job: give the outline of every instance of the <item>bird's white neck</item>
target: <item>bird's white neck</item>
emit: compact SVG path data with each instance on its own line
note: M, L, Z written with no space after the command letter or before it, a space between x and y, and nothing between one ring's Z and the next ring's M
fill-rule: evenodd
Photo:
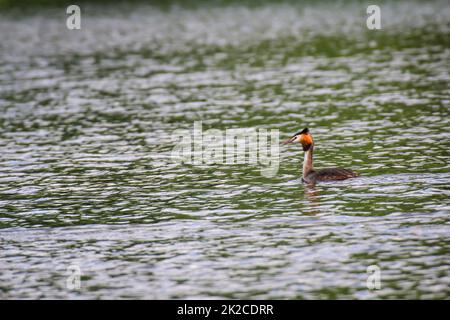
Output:
M306 151L304 155L303 170L303 177L304 177L313 170L313 145L311 145L311 147Z

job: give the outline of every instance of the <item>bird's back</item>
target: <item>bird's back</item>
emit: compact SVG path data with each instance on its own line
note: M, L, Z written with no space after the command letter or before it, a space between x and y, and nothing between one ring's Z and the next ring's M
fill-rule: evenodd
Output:
M326 169L319 170L317 171L313 171L305 177L306 179L304 180L319 181L329 181L344 180L350 178L357 177L358 173L348 169L338 168L328 168Z

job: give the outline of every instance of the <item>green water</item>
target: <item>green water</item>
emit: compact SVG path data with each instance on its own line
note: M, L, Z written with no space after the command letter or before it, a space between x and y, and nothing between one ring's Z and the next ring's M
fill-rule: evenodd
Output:
M397 298L450 299L449 102L449 45L450 7L446 1L423 2L382 2L382 30L367 30L365 3L331 3L239 5L153 7L137 3L129 6L82 6L82 30L67 30L65 9L5 10L0 15L0 298L251 298L283 299L322 298ZM299 146L281 146L279 170L272 178L261 175L261 165L181 164L172 160L175 129L192 130L195 122L201 120L204 129L254 128L280 131L281 140L308 125L315 139L315 168L340 166L359 171L361 178L309 187L300 183L302 152ZM378 265L381 273L381 290L369 290L366 286L369 265ZM81 290L67 289L68 267L73 264L81 269Z

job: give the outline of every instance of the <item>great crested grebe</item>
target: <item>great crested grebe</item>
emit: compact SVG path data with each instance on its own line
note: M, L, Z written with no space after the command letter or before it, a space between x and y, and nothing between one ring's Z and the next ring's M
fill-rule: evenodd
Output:
M308 128L303 129L303 130L296 133L290 138L283 142L284 145L290 143L299 142L302 144L303 150L305 153L303 165L303 173L302 180L307 183L314 183L318 181L329 181L344 180L350 178L357 177L358 173L347 169L337 168L330 168L319 170L317 171L313 169L313 154L314 144L312 136L310 133Z

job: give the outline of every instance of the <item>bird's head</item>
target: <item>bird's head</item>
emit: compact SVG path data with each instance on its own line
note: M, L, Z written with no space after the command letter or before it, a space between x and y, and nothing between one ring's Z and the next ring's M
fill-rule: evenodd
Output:
M308 151L311 147L313 144L313 140L308 128L304 128L304 129L296 133L292 136L283 142L284 146L286 144L297 142L301 143L304 151Z

